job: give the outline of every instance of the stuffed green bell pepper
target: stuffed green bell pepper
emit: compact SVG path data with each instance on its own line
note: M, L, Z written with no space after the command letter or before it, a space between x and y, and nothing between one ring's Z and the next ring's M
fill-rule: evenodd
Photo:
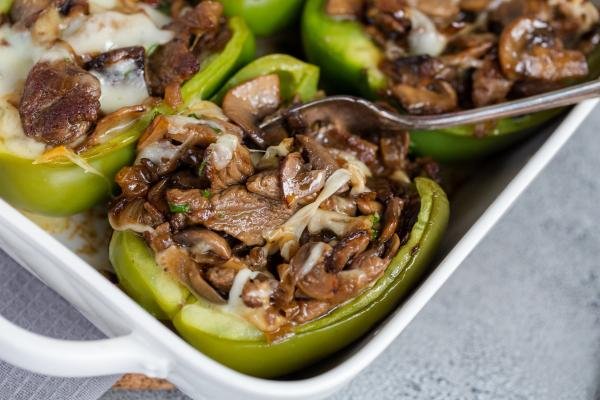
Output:
M290 103L315 96L317 75L316 67L279 55L255 61L240 71L217 97L222 108L206 103L204 109L184 117L158 116L139 141L137 162L116 174L122 193L111 205L109 216L114 231L109 254L122 288L157 318L170 319L181 336L200 351L234 369L254 376L271 377L290 373L327 356L361 337L383 318L405 297L427 268L446 227L448 216L447 196L429 174L436 169L427 161L408 159L409 136L372 131L362 135L338 128L328 110L308 115L289 115L285 110ZM262 120L283 112L287 121L279 128L264 132L257 128Z
M220 0L224 7L226 15L243 17L251 29L256 35L263 36L268 36L278 32L292 24L300 12L304 0Z
M30 1L16 0L6 15L10 22L0 26L0 38L6 45L0 47L0 73L3 77L0 87L0 196L16 207L34 213L55 216L67 216L86 210L110 196L114 187L114 176L120 168L134 160L136 142L155 114L184 112L189 105L212 96L228 77L253 57L255 45L252 33L240 17L224 18L221 4L207 0L168 16L142 2L124 13L120 2L111 10L94 5L86 6L69 3L69 7L35 9Z
M595 45L598 33L598 9L590 2L514 0L502 2L478 1L444 2L429 0L413 2L374 0L307 0L302 19L302 31L304 47L309 59L321 67L324 80L338 91L358 94L372 99L385 100L403 112L414 114L437 114L475 107L480 107L559 88L564 85L597 76L600 72L599 49ZM504 119L491 123L432 131L414 131L411 136L414 151L418 154L430 156L440 161L466 160L481 157L507 147L562 111L551 110L516 118Z

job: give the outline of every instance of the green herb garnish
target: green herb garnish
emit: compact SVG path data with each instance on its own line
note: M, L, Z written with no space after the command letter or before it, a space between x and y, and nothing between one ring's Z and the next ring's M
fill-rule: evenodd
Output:
M186 213L190 211L190 206L187 204L173 204L169 203L169 208L172 213Z

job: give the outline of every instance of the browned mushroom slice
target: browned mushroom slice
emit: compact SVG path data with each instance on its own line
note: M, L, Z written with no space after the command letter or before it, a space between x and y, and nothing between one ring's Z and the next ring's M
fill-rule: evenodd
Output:
M489 19L492 24L497 26L501 29L507 26L520 17L528 17L545 21L551 20L553 16L553 10L548 1L544 0L507 0L499 2L498 6L494 7L490 10Z
M380 214L383 210L383 205L376 200L377 196L376 192L366 192L362 193L356 197L356 205L358 209L363 215L367 215Z
M386 35L394 37L401 37L410 31L411 25L408 8L404 0L374 0L369 6L366 13L367 18L373 25L376 29L382 31Z
M366 250L370 242L370 233L364 230L361 230L350 233L343 238L334 246L333 251L326 264L326 268L328 272L340 272L345 268L347 264L351 262L354 257Z
M320 170L325 170L328 178L335 170L339 168L334 158L326 148L311 137L304 135L297 135L296 137L302 148L304 154L310 163L313 169Z
M487 9L491 2L491 0L460 0L459 6L463 10L471 12L481 12Z
M163 251L173 245L173 241L171 235L171 230L169 222L165 222L156 227L153 231L144 232L144 237L152 250L156 253Z
M404 84L400 84L394 85L391 89L392 95L399 100L403 108L408 112L412 114L436 114L453 111L458 107L458 97L456 92L450 83L442 80L434 80L425 86L416 87Z
M248 280L244 286L241 296L242 300L247 307L254 308L265 308L269 306L271 302L271 298L277 289L279 284L277 280L270 278L263 274L259 274L254 278Z
M118 172L115 178L115 181L121 189L124 196L129 197L145 197L150 187L151 179L152 178L148 170L142 165L136 165L134 166L124 167Z
M335 212L350 216L356 216L358 198L356 199L334 195L330 197L320 205L321 209L329 211L335 211Z
M326 262L332 251L332 247L326 243L320 242L316 243L312 242L302 246L290 261L291 270L298 287L303 293L311 298L319 300L327 300L333 298L336 292L338 284L336 275L326 271Z
M109 216L109 221L112 228L117 231L123 231L130 230L139 233L150 231L155 227L163 223L164 219L163 215L150 204L141 198L131 199L121 198L117 204L112 207Z
M287 207L282 203L248 191L242 186L232 186L219 193L214 194L210 200L212 213L204 223L207 228L217 231L224 232L240 240L250 247L264 244L263 233L270 231L286 222L291 216L294 210Z
M235 87L228 91L223 99L222 107L225 114L232 120L242 127L248 136L259 146L266 147L265 140L263 134L257 126L258 122L268 115L273 113L281 106L280 83L278 74L269 74L252 79Z
M403 200L397 197L392 197L388 202L383 216L382 225L382 229L378 238L378 243L384 243L388 241L394 235L397 230L404 204Z
M359 16L365 5L365 0L328 0L325 7L325 10L328 15L339 17L353 18L357 18Z
M408 132L405 131L400 134L394 134L389 136L381 137L379 145L381 159L385 167L393 171L405 169L409 161L408 159L408 155L410 144L410 136Z
M286 203L290 207L301 201L305 198L313 195L321 190L325 184L326 176L325 170L312 170L306 171L302 157L300 153L294 152L286 156L281 163L280 168L280 174L281 192Z
M459 4L459 0L409 0L408 3L427 15L433 18L438 23L446 24L452 21L457 16L460 11Z
M275 200L280 200L282 196L279 174L279 170L270 170L261 172L250 177L246 183L246 186L249 191Z
M25 134L41 142L51 145L65 145L74 146L84 139L86 134L97 120L100 107L100 84L97 78L70 61L62 60L50 62L38 62L29 73L25 85L19 109L20 116Z
M215 143L209 146L205 156L207 161L206 166L206 175L211 183L211 189L214 191L219 191L230 186L242 183L250 176L255 173L249 150L241 144L237 136L229 134L221 134Z
M156 254L157 263L163 268L172 276L184 285L197 297L206 299L213 303L220 304L226 303L225 299L203 278L198 266L193 260L185 249L177 246L171 246L165 250Z
M230 291L232 286L236 275L238 270L231 268L219 266L215 266L210 268L206 270L206 279L214 288L218 290L220 294L227 295Z
M145 51L143 47L132 47L122 48L103 53L89 61L85 66L93 75L97 77L101 85L101 96L100 98L101 108L104 113L111 113L123 107L131 106L142 103L149 96L146 84L144 70Z
M505 28L500 38L499 49L499 58L503 73L510 79L526 78L550 81L560 81L568 78L581 77L588 75L588 65L585 55L578 51L564 49L562 42L553 32L550 26L543 21L525 17L516 20Z
M208 264L212 265L227 261L232 255L229 245L225 239L216 233L206 229L189 229L184 231L180 232L173 236L173 240L177 243L188 248L190 254L195 261L202 265Z
M472 93L472 101L476 107L481 107L505 101L514 83L507 79L502 73L499 65L496 59L488 58L483 63L474 73L472 77L473 86Z

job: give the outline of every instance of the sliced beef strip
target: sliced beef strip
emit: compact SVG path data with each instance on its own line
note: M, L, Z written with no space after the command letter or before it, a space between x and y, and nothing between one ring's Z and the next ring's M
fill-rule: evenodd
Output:
M293 215L294 210L286 207L281 201L276 201L260 195L250 192L244 186L232 186L219 193L215 194L210 200L211 206L211 215L204 223L207 228L228 234L250 246L255 246L264 244L263 234L285 223Z
M153 95L158 96L163 96L165 92L165 88L172 83L180 84L193 76L200 68L200 64L197 58L189 48L186 42L180 38L176 38L171 41L158 47L148 58L148 63L146 72L149 86Z
M21 120L25 134L41 142L51 145L75 145L84 138L99 116L101 91L98 79L72 62L64 60L50 62L42 61L37 63L28 74L19 108Z

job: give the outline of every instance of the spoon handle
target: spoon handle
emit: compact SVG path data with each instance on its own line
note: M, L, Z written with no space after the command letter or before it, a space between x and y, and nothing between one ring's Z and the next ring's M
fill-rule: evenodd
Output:
M390 123L399 125L406 129L436 129L447 128L460 125L477 123L502 118L522 115L575 104L588 99L600 96L600 79L587 82L562 89L517 100L502 103L495 105L477 108L465 111L429 116L418 116L400 115L384 111L384 116Z

